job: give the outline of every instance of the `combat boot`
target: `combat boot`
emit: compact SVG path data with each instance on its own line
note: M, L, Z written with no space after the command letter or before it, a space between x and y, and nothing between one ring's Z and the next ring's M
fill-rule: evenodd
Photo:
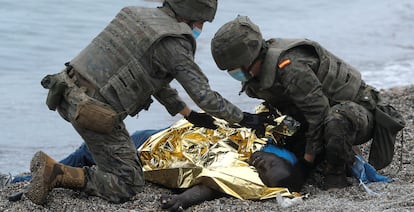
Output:
M49 156L43 152L39 150L34 156L31 161L30 170L32 174L32 179L28 187L26 195L33 203L40 205L46 204L46 200L49 193L53 188L68 188L76 190L82 189L85 185L85 176L83 168L78 168L67 166L57 162Z
M350 184L347 179L347 177L345 167L340 166L335 167L329 164L327 164L327 165L324 172L325 177L324 182L324 186L322 187L326 190L334 189L339 188L343 188L349 186Z

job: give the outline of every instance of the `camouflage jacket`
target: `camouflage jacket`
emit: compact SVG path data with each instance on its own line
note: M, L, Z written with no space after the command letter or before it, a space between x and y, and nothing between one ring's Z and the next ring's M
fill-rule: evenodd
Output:
M313 154L320 152L323 146L322 136L323 122L331 106L341 101L354 101L358 94L361 86L366 84L362 81L359 72L316 43L305 39L294 40L292 39L274 39L267 41L269 48L261 68L260 76L249 81L244 85L248 96L263 99L270 103L277 108L284 114L289 115L301 122L306 134L306 153Z
M178 81L197 105L209 114L225 119L230 122L239 122L243 117L242 111L229 102L216 92L211 90L207 78L194 61L195 43L190 27L186 23L179 22L161 9L157 8L124 7L105 29L76 57L70 63L82 76L96 86L102 96L119 112L125 112L132 116L147 106L152 96L165 106L170 114L174 115L184 108L185 104L178 95L177 91L168 84L174 79Z

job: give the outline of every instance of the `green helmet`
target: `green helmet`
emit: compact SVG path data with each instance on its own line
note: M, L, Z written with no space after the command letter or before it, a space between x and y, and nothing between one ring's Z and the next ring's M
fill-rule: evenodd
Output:
M213 57L218 67L222 70L228 70L241 67L243 65L250 65L258 56L263 44L263 39L259 27L255 24L246 16L239 16L236 19L225 24L217 31L211 43L211 49Z
M165 0L170 6L173 11L179 16L185 18L189 20L195 21L202 20L212 22L215 16L215 15L217 8L217 0Z

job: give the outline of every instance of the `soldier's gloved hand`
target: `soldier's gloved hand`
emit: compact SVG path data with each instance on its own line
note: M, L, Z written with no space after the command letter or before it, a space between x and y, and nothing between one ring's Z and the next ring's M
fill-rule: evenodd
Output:
M271 114L275 116L278 116L278 113L276 108L268 102L266 101L261 103L268 111L267 113L270 115Z
M264 137L265 133L265 128L264 123L268 121L266 117L260 114L253 114L245 112L242 113L244 114L243 118L239 124L244 127L250 128L254 130L257 137L260 138Z
M216 129L219 127L215 124L214 123L214 118L211 116L205 113L199 113L194 111L190 111L192 112L186 117L185 118L196 127L203 127L211 129Z

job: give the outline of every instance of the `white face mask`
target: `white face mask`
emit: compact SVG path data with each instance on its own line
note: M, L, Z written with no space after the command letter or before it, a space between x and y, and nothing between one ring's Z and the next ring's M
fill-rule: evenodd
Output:
M236 68L238 69L229 70L228 73L230 76L239 81L244 82L248 81L248 78L241 68Z
M194 27L192 30L193 35L195 39L197 39L201 33L202 31L203 30L197 27Z

